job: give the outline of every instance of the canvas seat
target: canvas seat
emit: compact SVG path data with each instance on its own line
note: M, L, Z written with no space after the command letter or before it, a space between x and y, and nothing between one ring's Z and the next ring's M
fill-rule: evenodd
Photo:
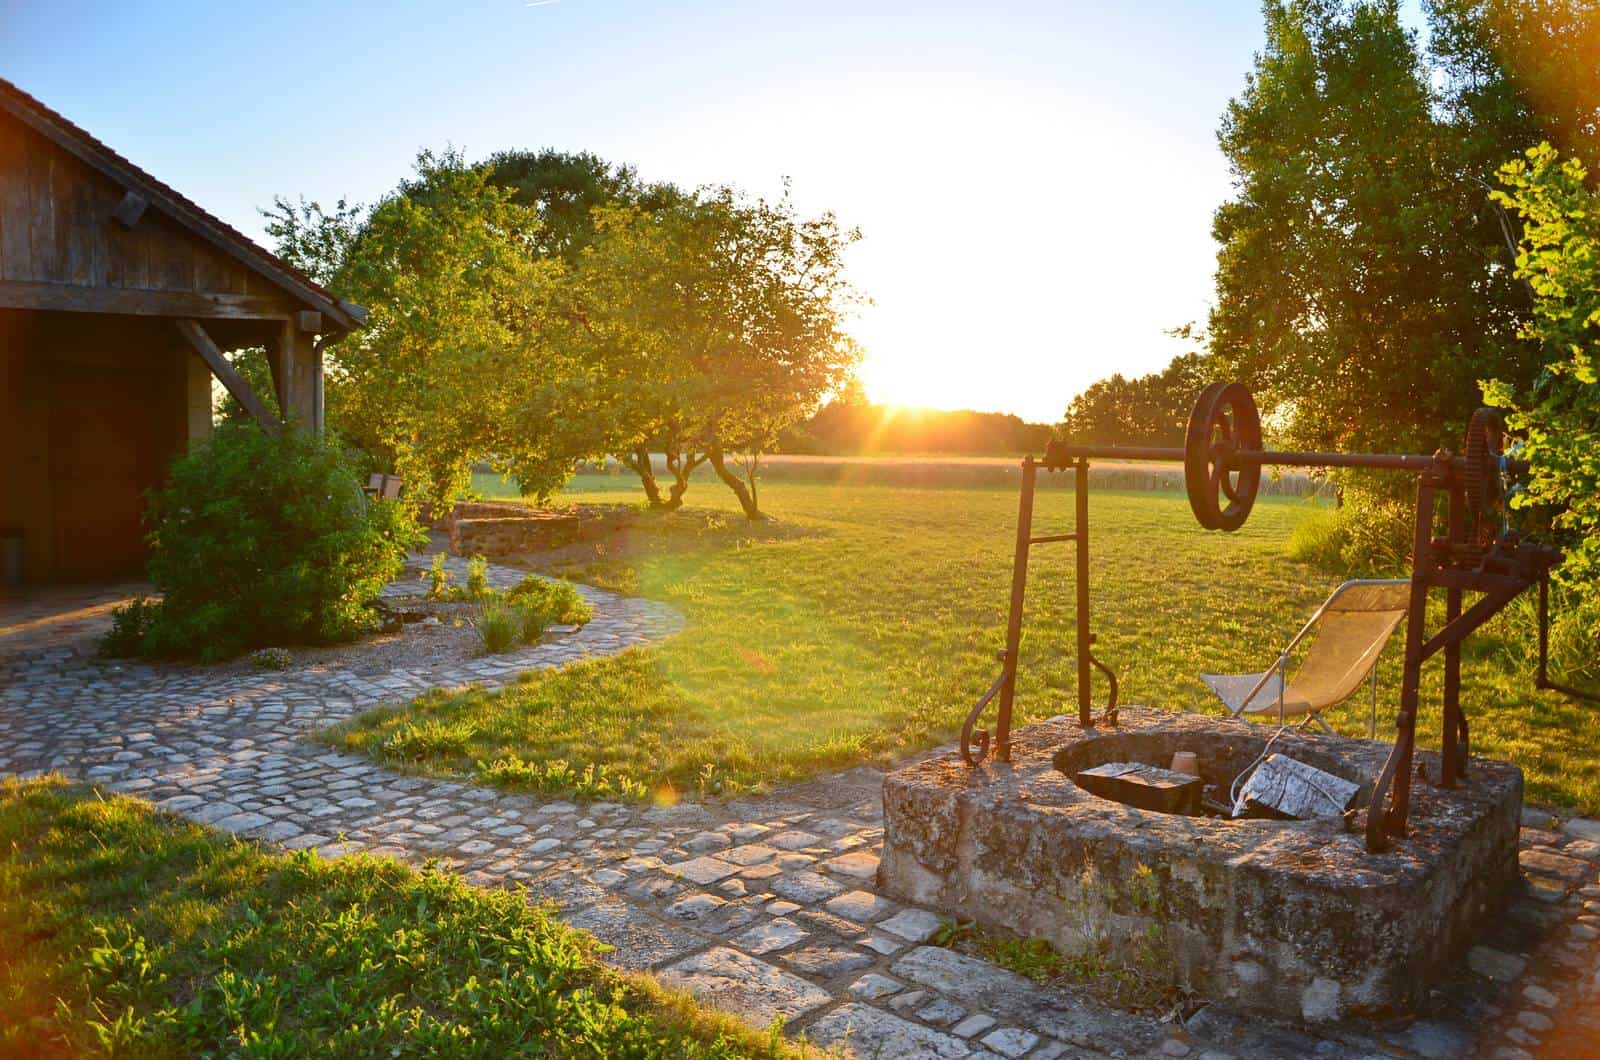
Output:
M1372 705L1368 737L1376 736L1376 663L1391 634L1408 613L1411 582L1405 579L1358 579L1342 583L1279 654L1277 662L1266 671L1254 674L1200 675L1226 705L1232 717L1276 713L1281 724L1290 717L1303 718L1302 726L1314 723L1331 732L1319 716L1323 710L1348 698L1365 678L1371 677ZM1286 676L1290 656L1313 630L1317 631L1292 679Z

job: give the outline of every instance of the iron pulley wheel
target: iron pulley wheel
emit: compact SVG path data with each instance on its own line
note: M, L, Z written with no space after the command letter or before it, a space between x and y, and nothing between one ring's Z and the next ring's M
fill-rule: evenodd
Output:
M1216 383L1209 384L1198 397L1187 427L1184 453L1185 487L1194 515L1204 528L1228 531L1238 530L1248 518L1259 488L1261 463L1237 458L1241 454L1262 451L1260 415L1248 389L1239 383Z

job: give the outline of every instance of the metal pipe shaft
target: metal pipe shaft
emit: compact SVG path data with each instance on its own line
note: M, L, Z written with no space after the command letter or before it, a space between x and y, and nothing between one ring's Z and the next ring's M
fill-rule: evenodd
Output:
M1296 467L1339 467L1422 472L1436 466L1436 458L1430 455L1318 452L1234 450L1229 456L1229 463L1234 466L1251 464ZM1180 462L1185 461L1185 450L1173 447L1095 446L1066 445L1051 448L1051 455L1073 459L1103 459L1137 461ZM1529 467L1526 461L1506 460L1505 469L1514 474L1524 473ZM1452 457L1452 465L1457 471L1465 469L1464 457Z

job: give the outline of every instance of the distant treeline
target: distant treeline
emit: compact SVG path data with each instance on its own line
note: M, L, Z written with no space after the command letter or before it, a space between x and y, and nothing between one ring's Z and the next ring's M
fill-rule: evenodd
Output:
M1069 404L1060 427L1063 437L1076 444L1162 446L1183 446L1187 422L1199 391L1210 381L1211 371L1202 355L1193 353L1179 356L1160 372L1132 378L1117 374L1093 384Z
M812 418L788 430L781 436L779 451L792 454L841 455L898 454L1016 454L1041 452L1053 432L1050 425L1030 423L1013 414L902 408L851 400L833 402L821 408Z

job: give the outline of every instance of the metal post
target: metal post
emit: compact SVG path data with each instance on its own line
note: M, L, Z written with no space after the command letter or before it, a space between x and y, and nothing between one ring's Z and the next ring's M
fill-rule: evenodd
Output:
M1371 673L1371 700L1369 720L1369 740L1374 740L1376 731L1376 718L1378 691L1378 662L1375 658Z
M1090 594L1089 583L1088 518L1089 465L1087 460L1081 458L1074 464L1075 540L1076 639L1077 687L1080 726L1087 728L1093 726L1091 674Z
M1039 464L1030 456L1023 461L1012 584L1005 648L1004 677L1000 693L996 729L996 757L1002 761L1010 761L1010 730L1018 664L1032 521L1033 501Z
M1415 726L1419 703L1421 665L1429 584L1428 577L1434 568L1431 535L1435 505L1435 485L1430 476L1425 475L1418 482L1414 535L1412 584L1408 616L1406 651L1395 753L1399 755L1393 781L1393 793L1390 810L1385 821L1385 829L1389 836L1403 836L1408 818L1413 753L1415 745Z
M1440 787L1451 788L1465 771L1465 761L1462 756L1465 731L1465 720L1460 707L1461 639L1453 638L1445 646ZM1453 547L1465 540L1465 493L1459 482L1452 482L1448 492L1448 540ZM1462 591L1459 586L1451 585L1446 588L1446 626L1461 616L1462 609Z

